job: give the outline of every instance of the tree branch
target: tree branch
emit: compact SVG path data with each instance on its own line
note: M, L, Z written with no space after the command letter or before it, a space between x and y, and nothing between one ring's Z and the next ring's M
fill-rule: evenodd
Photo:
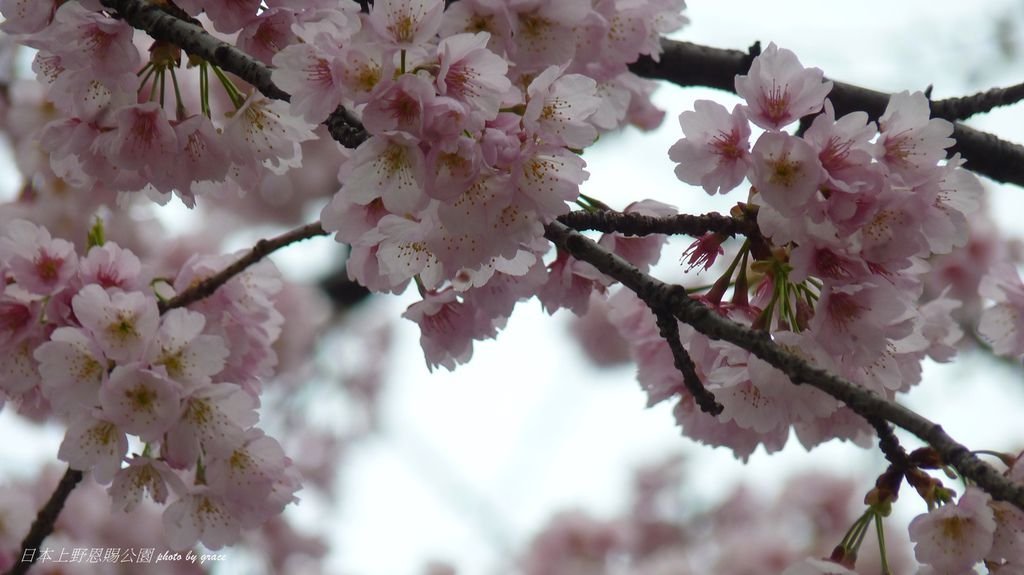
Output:
M655 314L661 337L665 339L672 353L676 369L681 372L685 386L694 397L697 404L703 412L713 416L719 415L725 409L716 399L712 392L705 388L696 371L696 367L690 356L681 343L677 320L670 310L651 309Z
M747 73L751 62L750 54L735 50L720 49L684 42L662 39L663 52L658 62L644 55L629 68L638 75L649 78L666 80L681 86L704 86L735 93L735 75ZM967 161L966 168L997 181L1024 186L1024 146L1004 140L992 134L971 128L955 121L960 118L957 106L950 101L941 101L933 104L932 116L954 121L954 146L946 151L949 156L959 152ZM864 110L873 119L880 117L888 104L889 94L833 80L834 85L829 97L838 115ZM1014 87L1011 97L1024 88Z
M988 112L995 108L1014 104L1024 99L1024 82L1016 85L1004 88L995 88L969 96L949 98L932 102L931 107L933 115L951 120L962 120L977 114Z
M20 554L15 560L15 564L7 571L5 575L22 575L28 571L39 556L38 551L44 540L53 530L57 518L67 499L75 487L83 479L83 472L69 468L61 479L57 487L45 505L41 508L28 533L22 542ZM25 560L26 551L34 551L29 560Z
M723 318L688 296L683 287L666 284L645 274L618 256L603 249L595 242L558 221L546 226L546 237L578 259L592 264L601 272L619 281L653 309L669 308L676 317L710 338L726 341L750 352L786 374L796 384L808 384L841 401L856 413L869 421L876 418L888 421L912 433L933 447L947 463L981 487L995 499L1009 501L1024 511L1024 486L1014 483L972 454L968 449L951 438L939 425L896 403L885 399L866 389L813 366L777 346L766 333L753 330Z
M639 236L655 234L677 235L682 234L699 237L709 232L715 232L728 236L743 235L749 237L760 237L760 231L755 220L721 215L717 213L698 215L681 214L664 217L657 217L634 213L626 213L607 210L602 210L590 212L579 210L559 216L558 221L578 231L591 230L607 233L614 232L629 236Z
M185 306L208 297L238 274L276 250L294 243L307 239L328 234L318 221L300 227L282 234L273 238L259 240L249 252L216 274L206 278L178 294L166 302L160 302L159 309L161 314L171 309Z

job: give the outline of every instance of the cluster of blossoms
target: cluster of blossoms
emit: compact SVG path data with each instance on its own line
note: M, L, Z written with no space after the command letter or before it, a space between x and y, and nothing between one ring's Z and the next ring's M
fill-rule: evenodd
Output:
M109 197L112 192L144 191L163 202L172 191L191 207L198 192L254 190L269 173L282 173L301 164L300 142L316 137L305 123L286 114L286 105L255 94L246 97L222 71L205 61L196 62L197 74L182 73L182 51L172 44L152 42L145 63L132 26L103 14L99 2L45 2L5 2L3 32L15 35L19 42L38 50L32 66L45 90L45 98L58 112L37 134L40 150L48 156L45 171L85 192ZM222 83L227 101L218 101L219 92L210 88L211 80Z
M588 172L577 151L592 144L600 133L630 122L652 127L661 118L645 102L647 87L625 69L641 53L658 54L658 35L681 24L682 1L621 3L611 2L459 2L445 12L443 1L412 2L377 1L359 27L310 26L299 31L306 41L283 48L274 58L274 81L294 95L292 109L310 121L322 121L340 103L357 111L370 136L339 170L342 188L322 213L322 225L351 246L349 276L375 291L402 291L414 278L423 299L410 307L404 316L420 324L427 365L453 368L470 357L474 340L494 336L518 302L539 293L548 309L573 306L588 294L572 288L573 275L564 273L564 259L545 265L544 224L567 212Z
M893 95L877 126L861 111L837 119L827 96L831 88L818 69L805 69L793 53L771 45L753 61L749 74L736 79L737 93L747 101L730 112L715 102L699 101L679 118L685 136L669 150L679 178L712 194L729 192L746 179L751 183L749 199L734 211L741 217L756 218L762 237L748 239L715 287L697 298L727 318L771 333L776 343L813 364L890 398L920 381L920 362L926 355L943 362L951 358L961 333L948 313L959 304L944 295L920 305L928 258L966 244L968 233L965 215L975 208L982 188L956 157L942 163L953 126L947 121L929 118L928 100L921 93ZM745 458L761 443L771 452L783 447L792 428L806 447L834 438L869 441L871 428L838 401L817 390L791 384L786 376L745 350L709 339L684 324L679 328L701 379L725 408L717 418L701 412L686 387L647 307L628 292L613 297L611 316L632 346L640 377L652 403L679 396L676 416L686 435L713 445L726 445ZM691 264L710 266L721 252L725 237L711 232L690 247ZM783 130L801 118L816 114L799 136ZM751 147L751 123L764 130ZM724 299L729 287L734 286L731 299Z
M172 281L149 277L137 257L130 251L94 236L87 254L79 256L73 245L26 221L14 221L0 240L0 274L4 287L0 300L0 390L7 399L17 399L20 409L38 417L55 416L69 425L57 456L73 469L89 472L98 483L110 485L108 491L116 508L130 512L146 494L157 503L169 502L162 517L168 542L175 549L189 548L199 540L212 549L237 541L241 528L255 527L282 511L300 485L278 442L257 428L260 381L272 375L277 358L271 346L280 334L283 318L271 301L282 285L277 272L270 263L252 267L191 309L177 308L160 313L160 303L225 267L228 257L193 256Z
M375 291L401 291L414 276L425 299L406 314L421 325L428 365L452 367L470 357L473 340L494 336L517 302L541 291L547 308L578 307L582 292L571 287L574 277L557 264L549 273L542 258L549 245L543 238L543 224L568 211L588 173L578 153L604 133L628 123L651 129L663 119L647 98L655 85L626 70L642 53L658 58L661 36L683 25L684 0L516 2L464 1L445 9L445 1L381 0L361 14L358 3L332 0L286 3L176 1L183 14L205 18L219 34L236 34L238 48L273 67L273 82L293 95L290 110L255 93L247 96L217 66L194 57L184 63L179 47L157 40L142 50L129 24L106 16L99 1L82 2L4 3L4 30L38 51L33 66L58 114L36 130L45 161L35 163L49 178L109 198L110 193L143 190L160 200L173 191L189 206L201 192L253 190L269 177L302 165L300 142L316 137L311 129L342 104L360 119L370 137L339 169L342 188L322 214L323 226L351 245L350 276ZM225 102L215 99L217 82L224 86ZM185 63L199 74L184 74Z

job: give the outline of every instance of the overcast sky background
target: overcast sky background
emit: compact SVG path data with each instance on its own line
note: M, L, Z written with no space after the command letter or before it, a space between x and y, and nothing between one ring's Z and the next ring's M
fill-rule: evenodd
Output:
M522 305L497 340L476 344L473 361L452 373L426 370L414 324L397 319L394 363L386 397L383 435L355 447L342 474L343 508L333 515L301 503L296 513L304 521L332 529L337 538L329 572L375 575L416 575L428 559L450 560L464 574L503 573L510 551L519 550L555 511L576 507L607 517L622 511L632 469L673 452L686 453L691 471L687 488L713 501L738 483L755 481L769 489L795 470L824 467L865 477L865 488L882 467L878 453L835 442L808 453L793 440L783 454L767 456L759 450L745 466L727 452L697 445L679 435L667 403L648 410L631 368L595 370L567 338L567 317L561 313L550 319L532 302ZM1006 35L1020 49L1024 42L1024 1L868 1L837 4L800 1L751 2L694 0L686 12L692 22L677 37L712 46L744 50L756 40L793 50L805 65L819 67L831 78L885 91L933 89L934 99L1024 81L1024 64L1000 52L998 17L1017 24ZM591 176L583 191L618 208L648 196L693 213L729 209L738 196L712 199L675 179L666 149L681 136L676 118L698 98L712 98L731 108L737 97L707 90L665 87L654 98L668 113L663 127L650 135L633 131L607 138L584 154ZM1021 373L979 357L968 357L949 366L925 366L925 383L905 400L972 448L1008 449L1024 443L1019 413L1024 397ZM0 415L3 438L2 458L11 468L24 470L52 458L61 435L55 430L42 440L36 429L17 425L9 409ZM987 183L999 225L1020 232L1024 190ZM1024 105L972 119L972 125L1024 143ZM329 239L298 245L276 261L288 273L330 253ZM413 298L408 293L375 310L396 317ZM219 564L218 573L241 573L241 562ZM924 509L910 497L900 502L912 516ZM669 262L678 260L678 250L664 255Z

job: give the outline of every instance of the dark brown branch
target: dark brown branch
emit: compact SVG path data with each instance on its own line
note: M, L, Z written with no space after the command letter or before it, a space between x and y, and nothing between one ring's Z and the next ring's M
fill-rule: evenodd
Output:
M630 67L634 73L649 78L666 80L681 86L703 86L735 92L735 75L747 73L751 61L749 54L736 50L722 49L663 39L662 43L663 51L658 62L648 57L643 57ZM1024 186L1024 146L1003 140L992 134L971 128L955 122L953 137L957 143L947 151L950 156L958 152L968 161L965 167L994 180ZM829 97L839 115L864 110L873 119L880 117L888 104L889 94L833 80L834 85ZM954 121L961 118L954 106L939 102L938 108L933 106L931 115Z
M569 227L581 231L590 230L608 233L614 232L629 236L640 236L654 234L664 234L669 235L682 234L699 237L709 232L715 232L728 236L741 235L759 237L760 233L756 221L726 216L716 213L697 215L682 214L664 217L657 217L634 213L625 213L607 210L590 212L579 210L560 216L558 220Z
M212 36L201 27L172 15L156 4L145 0L100 0L104 7L117 11L118 16L134 27L143 31L156 40L172 43L190 54L201 58L243 79L268 98L290 102L290 95L275 85L272 80L270 68L235 47ZM346 109L339 106L325 122L333 138L346 147L355 148L368 137L360 122Z
M855 412L869 421L879 419L888 421L916 435L940 453L944 461L975 482L995 499L1009 501L1024 511L1024 486L1014 483L972 454L968 449L951 438L939 425L900 405L857 385L811 365L801 358L778 347L766 333L753 330L722 317L689 296L681 286L669 285L645 274L615 254L602 249L596 242L558 222L546 225L546 237L578 259L590 263L603 273L617 280L640 297L651 309L670 309L676 317L710 338L726 341L750 352L786 374L794 383L810 385L841 401Z
M53 530L57 518L67 499L75 487L83 479L83 472L69 468L61 479L57 487L46 503L40 510L21 546L20 555L15 558L15 563L5 575L21 575L27 572L34 563L39 555L38 551L44 540ZM26 561L26 551L32 552Z
M300 227L270 239L262 239L257 242L250 251L230 265L219 272L191 286L166 302L160 302L160 314L172 309L185 306L208 297L238 274L276 250L294 243L314 237L327 235L318 221Z
M949 98L932 102L931 107L933 115L951 120L962 120L977 114L988 112L995 108L1014 104L1024 99L1024 82L1007 88L995 88L969 96Z
M713 416L719 415L725 409L716 399L712 392L705 388L696 371L696 367L690 356L681 343L678 324L674 315L670 311L651 309L655 314L661 337L666 340L672 353L676 369L681 372L685 386L693 396L695 401L702 411Z

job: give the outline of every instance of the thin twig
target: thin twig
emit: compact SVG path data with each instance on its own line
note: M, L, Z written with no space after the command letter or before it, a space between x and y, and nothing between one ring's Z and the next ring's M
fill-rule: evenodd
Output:
M672 353L675 366L681 373L687 390L693 395L695 401L702 411L713 416L719 415L724 409L723 405L717 401L713 393L705 388L696 371L696 367L690 355L681 344L678 324L674 315L669 311L651 309L655 314L661 337L665 339Z
M208 297L238 274L276 250L294 243L314 237L327 235L319 221L294 229L273 238L260 240L243 256L219 272L189 287L166 302L161 302L159 308L161 314L171 309L185 306Z

